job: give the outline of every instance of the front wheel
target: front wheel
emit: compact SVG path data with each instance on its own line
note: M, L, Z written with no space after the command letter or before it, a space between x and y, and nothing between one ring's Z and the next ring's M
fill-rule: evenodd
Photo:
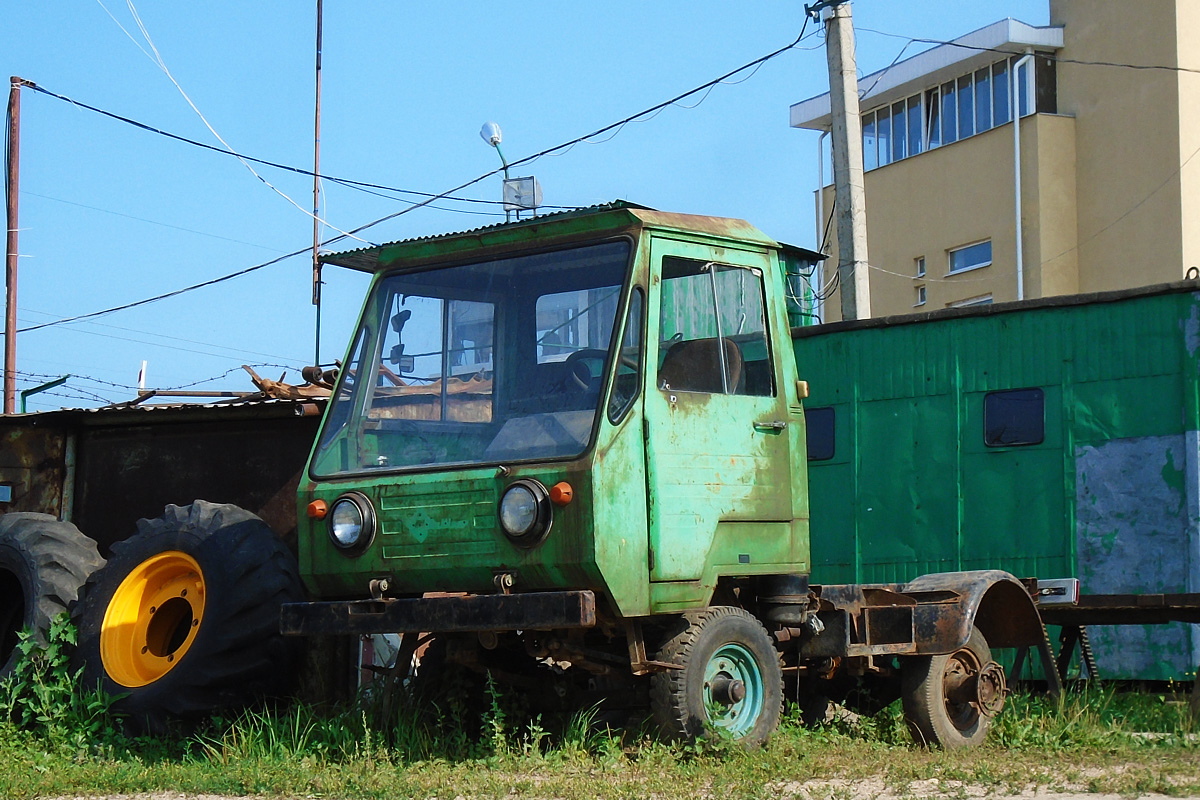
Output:
M919 743L951 750L978 745L984 741L992 719L1002 709L1006 688L1003 668L993 660L986 639L978 629L973 628L971 636L963 647L950 654L907 658L902 665L902 702L906 721L913 738Z
M689 740L706 735L710 730L726 734L748 745L759 745L766 741L778 726L782 710L783 688L779 654L761 623L751 614L739 608L718 606L683 620L677 633L668 639L659 651L658 660L676 667L653 674L651 681L651 704L656 718L665 733L674 738Z
M295 647L279 635L279 605L303 599L294 558L264 521L238 507L197 501L188 507L168 506L160 519L139 521L139 533L113 546L110 561L89 578L74 616L79 630L78 655L89 687L100 684L109 695L125 695L118 704L138 722L154 728L167 717L196 717L224 707L237 707L257 697L286 691Z

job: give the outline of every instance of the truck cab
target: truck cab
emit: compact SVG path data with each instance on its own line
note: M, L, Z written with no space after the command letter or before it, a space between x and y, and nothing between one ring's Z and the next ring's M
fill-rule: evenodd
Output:
M496 651L523 654L530 669L563 664L584 675L646 679L655 715L668 733L683 738L715 727L752 743L766 738L778 722L782 700L781 657L801 673L827 674L843 657L861 673L895 671L897 656L911 656L940 694L923 702L966 721L944 736L926 719L923 738L971 744L1003 701L1004 675L973 626L978 609L1004 602L1016 609L1013 623L996 623L989 633L1002 644L1028 644L1037 616L1025 588L1003 573L940 580L906 595L901 587L811 587L804 396L790 338L788 272L799 251L784 247L743 221L667 213L621 203L445 236L420 239L328 256L323 261L375 275L299 489L301 577L315 601L283 606L284 633L434 633L452 639L462 661L486 667ZM957 652L958 662L930 661ZM939 628L949 608L958 616Z
M343 542L306 514L310 529L300 536L302 572L310 589L321 596L360 596L374 579L385 579L393 593L494 591L497 575L509 575L515 590L593 589L608 612L625 618L703 607L721 577L808 572L804 423L792 353L770 345L789 340L774 243L743 222L692 218L623 206L429 242L396 245L328 259L377 273L302 485L302 506L317 501L352 517L373 517L373 529ZM337 502L350 489L350 508Z

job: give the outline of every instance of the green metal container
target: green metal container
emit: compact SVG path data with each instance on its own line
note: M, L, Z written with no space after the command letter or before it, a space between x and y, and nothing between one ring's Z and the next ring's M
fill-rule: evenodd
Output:
M1200 296L1189 283L1118 293L1070 297L793 329L793 341L800 378L809 381L808 417L814 583L901 581L929 572L994 568L1041 579L1076 577L1085 594L1154 594L1200 592ZM1166 626L1096 627L1089 629L1101 676L1107 678L1184 679L1200 664L1198 626L1174 623Z

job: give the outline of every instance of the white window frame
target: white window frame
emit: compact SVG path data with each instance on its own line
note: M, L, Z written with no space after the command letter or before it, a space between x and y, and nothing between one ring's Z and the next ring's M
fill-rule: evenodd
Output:
M973 297L947 303L945 307L952 308L960 308L987 305L993 304L993 295L989 293L987 294Z
M922 284L915 287L915 299L914 308L926 305L927 301L927 291L926 286Z
M914 259L915 267L915 278L922 278L926 276L926 260L925 256L919 256Z
M992 242L991 238L985 238L955 247L947 250L947 275L957 275L992 266L994 255L992 251ZM986 243L989 247L989 259L985 262L980 262L956 269L954 267L954 254Z
M978 95L976 74L982 67L964 75L959 75L918 92L870 110L861 115L864 124L869 117L876 121L876 165L866 170L871 171L953 143L947 143L941 129L937 131L938 146L931 146L934 132L930 128L928 114L929 92L936 92L940 107L943 99L942 88L947 84L955 84L954 110L956 121L955 143L1009 123L1015 118L1036 114L1036 85L1035 64L1031 62L1025 65L1023 76L1015 68L1022 56L1014 56L1002 61L995 61L988 65L989 89L985 97L989 110L990 125L984 130L976 130ZM890 114L894 105L903 104L905 108L903 116L907 123L907 105L914 97L919 101L921 130L919 153L908 152L908 132L905 128L905 155L898 159L891 159L895 129L895 115ZM957 84L960 78L968 78L972 100L972 134L963 136L957 117L959 102ZM1005 81L1009 98L1008 120L1004 123L996 123L995 93L996 69L1000 63L1005 64ZM889 110L889 126L887 163L882 163L879 157L878 111ZM1027 109L1023 114L1019 113L1020 97L1022 90L1026 95ZM944 107L939 109L938 128L944 128L946 115ZM1017 86L1018 80L1023 86Z

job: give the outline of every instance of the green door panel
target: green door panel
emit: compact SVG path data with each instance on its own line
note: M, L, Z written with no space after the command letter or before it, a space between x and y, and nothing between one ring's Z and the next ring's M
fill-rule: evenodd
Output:
M685 259L697 263L750 268L764 276L771 265L765 254L714 248L676 240L654 239L651 248L653 279L660 291L652 292L649 318L672 328L649 338L650 356L644 403L649 507L650 576L652 581L693 581L701 578L710 562L720 522L787 523L777 534L782 542L788 541L792 516L789 415L778 372L770 360L758 365L771 374L745 375L762 394L726 394L719 380L706 386L711 391L685 391L660 387L655 367L663 362L674 336L686 341L707 337L738 340L738 334L754 324L746 319L755 287L751 279L745 306L722 309L719 325L700 318L687 318L690 309L702 309L703 280L684 287L689 296L663 288L663 258ZM782 546L774 542L760 551L753 538L746 542L737 562L727 572L753 572L749 565L774 559ZM750 374L756 354L752 346L737 344ZM664 296L672 305L663 315ZM690 376L680 375L677 381L686 383Z

